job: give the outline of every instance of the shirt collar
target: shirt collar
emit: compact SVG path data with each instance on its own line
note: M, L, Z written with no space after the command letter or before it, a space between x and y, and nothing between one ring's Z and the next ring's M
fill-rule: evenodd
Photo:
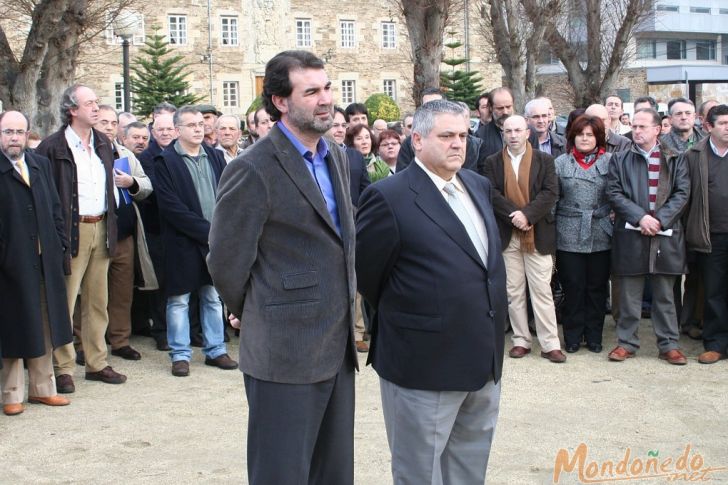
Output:
M648 160L650 159L651 155L655 150L659 148L659 139L654 146L649 150L645 151L640 147L636 144L634 145L635 147L638 151L640 153Z
M507 147L507 152L509 156L510 156L512 160L516 160L520 161L523 157L525 154L527 150L524 150L521 154L517 155L516 155L511 151L509 147Z
M720 157L722 158L726 156L727 153L728 155L728 149L726 149L722 154L721 152L715 145L712 140L712 137L708 137L710 146L714 153Z
M279 120L276 124L282 132L294 146L301 156L310 161L313 159L313 155L308 148L306 148L288 128L282 120ZM328 145L324 137L321 137L318 142L316 151L318 156L323 160L328 154L329 150Z
M443 193L445 185L449 183L453 183L459 192L465 192L457 176L453 176L450 180L446 180L442 178L438 175L430 170L415 156L415 163L425 172L435 185L439 191Z
M65 132L65 136L68 143L74 148L83 150L84 148L83 142L77 133L72 129L71 125L67 125ZM94 133L91 129L91 133L89 145L92 149L94 146Z
M197 156L195 157L186 153L184 149L181 145L178 139L174 143L174 148L175 150L180 156L192 158L198 158L202 157L206 158L206 153L202 145L200 146L200 150Z

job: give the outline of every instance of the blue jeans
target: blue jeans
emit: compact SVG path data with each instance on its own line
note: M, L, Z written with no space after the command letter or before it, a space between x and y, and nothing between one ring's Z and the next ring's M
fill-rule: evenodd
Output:
M203 337L203 352L208 358L213 359L227 353L223 335L224 327L222 313L222 305L217 292L212 285L205 285L198 290L200 313ZM168 343L171 349L169 354L173 362L181 360L190 361L192 353L189 334L189 316L188 312L190 293L168 297L166 311Z

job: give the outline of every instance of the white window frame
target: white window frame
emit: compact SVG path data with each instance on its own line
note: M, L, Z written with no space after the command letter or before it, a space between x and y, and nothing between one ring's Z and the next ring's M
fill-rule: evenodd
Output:
M232 47L239 46L239 27L238 16L234 15L220 15L220 45L226 47Z
M397 100L397 83L396 79L383 79L382 84L383 92L389 96L395 101Z
M396 26L395 22L382 22L381 23L381 47L384 49L396 49L397 45L396 32Z
M312 28L312 23L311 19L303 18L295 18L296 32L296 47L301 48L308 48L312 47L312 40L311 36Z
M114 82L114 106L118 113L124 110L123 102L124 90L124 85L123 81L121 82Z
M340 28L340 48L356 48L355 21L353 20L340 20L339 24Z
M175 46L187 45L188 41L188 21L187 15L181 14L169 14L167 17L168 39L170 45ZM175 25L175 36L173 36L173 18Z
M107 23L107 27L104 32L105 41L107 45L120 45L123 43L123 39L119 36L115 34L112 20L110 14L107 14L106 19ZM134 45L142 45L146 42L145 31L145 23L143 14L137 13L139 16L140 22L137 27L137 31L139 32L132 37L131 42Z
M238 81L223 81L222 85L223 99L223 107L230 108L234 108L239 107L240 100L239 96L240 90Z
M341 104L345 106L352 103L356 102L356 80L341 80Z

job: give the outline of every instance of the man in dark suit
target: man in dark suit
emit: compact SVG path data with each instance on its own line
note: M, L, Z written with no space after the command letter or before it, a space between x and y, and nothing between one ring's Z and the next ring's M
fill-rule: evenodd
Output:
M165 248L165 262L167 338L172 362L172 375L180 377L188 376L191 356L189 306L190 295L194 292L199 296L199 308L204 344L205 364L227 370L237 368L237 363L228 356L223 336L224 328L221 303L206 266L205 259L209 250L208 241L218 182L226 163L220 151L203 143L205 123L202 113L195 106L183 106L175 112L174 121L178 138L157 157L155 163L155 188L161 221L162 237Z
M49 159L25 151L29 129L28 118L16 111L8 111L0 115L0 304L3 309L3 316L0 320L0 336L3 346L1 372L3 410L6 415L22 414L25 389L23 359L27 365L29 382L28 402L56 406L68 405L70 400L57 395L52 359L52 350L72 341L71 326L67 303L63 268L64 254L69 245L64 228L60 202L53 182Z
M553 298L550 285L553 267L553 255L556 249L556 237L555 222L552 210L558 198L558 183L552 156L535 149L528 143L529 131L525 118L516 115L508 118L504 124L506 147L486 160L485 175L493 183L493 204L503 247L503 255L507 271L507 285L510 321L513 329L513 348L508 352L511 358L520 358L531 352L532 340L528 325L526 301L526 287L529 292L534 314L537 334L541 347L541 356L555 363L565 362L566 356L561 352Z
M322 136L331 128L333 109L331 86L322 61L307 51L284 51L266 64L263 97L266 109L277 122L269 134L228 165L221 180L210 236L209 269L221 296L240 326L240 368L243 372L249 411L247 453L248 475L250 484L353 484L354 373L356 365L353 322L356 291L354 263L355 234L352 203L349 192L349 166L342 150L330 146Z
M417 157L408 169L369 187L362 195L357 220L357 279L361 293L376 310L369 358L380 377L383 409L392 459L393 480L398 484L483 484L498 412L506 311L505 272L497 226L491 205L490 181L469 170L461 170L465 157L469 112L459 103L440 100L423 104L414 115L412 141Z

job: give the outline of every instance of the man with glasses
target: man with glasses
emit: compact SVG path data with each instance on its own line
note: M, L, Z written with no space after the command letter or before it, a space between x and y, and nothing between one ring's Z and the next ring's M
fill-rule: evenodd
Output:
M503 133L506 146L502 150L486 159L484 175L493 183L492 197L494 210L498 224L506 270L506 283L509 305L508 310L513 333L512 340L513 346L509 352L510 358L521 358L531 352L532 339L528 324L526 289L530 295L542 357L554 363L561 363L567 361L560 346L554 303L550 285L553 267L553 255L556 250L556 236L555 221L552 210L558 198L558 182L552 156L542 151L533 149L529 141L530 131L524 117L516 115L507 118L503 124Z
M99 119L98 99L94 91L85 86L77 84L66 89L62 95L61 108L62 127L43 141L35 152L50 159L64 217L66 236L70 240L71 250L66 252L66 283L69 314L73 315L79 292L83 295L80 301L83 322L81 340L85 353L86 379L112 384L126 383L126 376L116 372L108 364L105 337L108 325L108 275L110 260L115 255L117 240L117 222L116 211L118 196L114 182L112 145L105 135L93 128ZM72 377L75 367L76 352L72 343L59 348L54 351L56 382L58 393L72 393L76 390Z
M175 112L174 121L178 138L170 147L162 152L155 160L155 191L157 195L165 252L165 263L164 267L167 302L167 336L172 364L172 375L179 377L189 376L189 362L191 358L189 306L190 295L194 292L199 296L199 306L204 344L205 364L223 369L237 369L237 363L228 356L223 335L222 305L214 287L205 261L209 248L208 241L218 182L225 165L224 159L219 151L204 144L205 121L201 112L195 106L184 106Z
M620 309L617 325L618 344L608 355L610 361L623 361L634 356L640 347L638 333L640 323L642 298L645 279L649 277L653 295L651 316L660 358L674 365L684 365L688 361L679 349L678 340L679 336L673 289L675 280L686 272L685 240L681 217L688 201L691 186L685 159L664 150L658 142L662 119L654 109L640 109L634 114L632 123L633 143L631 150L617 153L609 168L607 194L615 214L612 248L613 274L618 278Z
M70 400L57 395L53 371L52 352L54 348L71 342L72 338L63 271L64 254L68 248L68 241L64 228L58 196L54 187L49 161L40 155L25 152L29 127L29 120L16 110L0 114L0 224L0 303L4 315L0 320L0 340L2 344L1 374L3 410L6 415L18 415L24 411L25 376L23 366L24 360L28 369L28 402L56 406L68 405Z
M565 152L565 138L550 130L550 122L549 107L551 103L545 98L537 98L528 102L524 109L526 119L530 129L534 133L538 136L538 146L534 146L534 148L549 154L555 158Z

